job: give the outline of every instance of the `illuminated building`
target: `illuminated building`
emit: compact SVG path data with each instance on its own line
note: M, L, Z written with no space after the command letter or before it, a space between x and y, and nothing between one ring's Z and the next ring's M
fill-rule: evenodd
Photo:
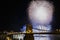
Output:
M26 27L26 33L28 34L25 34L24 40L34 40L34 38L33 34L30 33L33 33L32 26L33 25L28 24L26 25L27 29Z

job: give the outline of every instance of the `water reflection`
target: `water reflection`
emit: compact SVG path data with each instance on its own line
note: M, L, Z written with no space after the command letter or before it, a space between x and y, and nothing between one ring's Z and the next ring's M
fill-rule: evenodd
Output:
M52 34L54 35L50 34L39 34L41 35L37 34L34 34L34 40L60 40L60 35L56 35ZM42 37L42 35L43 35L43 36Z
M17 34L13 34L13 35L7 35L5 34L5 35L0 35L0 40L60 40L60 34L33 34L33 36L31 34L28 34L28 36L26 36L25 34L23 35L23 34L20 34L17 32ZM9 39L6 39L6 38L9 38ZM6 36L5 35L6 35ZM25 36L24 35L25 35ZM33 39L32 39L33 38Z

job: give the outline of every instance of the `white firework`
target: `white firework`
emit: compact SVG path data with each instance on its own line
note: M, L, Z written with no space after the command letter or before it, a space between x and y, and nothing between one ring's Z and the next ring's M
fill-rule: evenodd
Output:
M30 21L32 24L42 24L42 25L46 24L50 24L50 23L52 20L53 11L53 7L52 3L50 3L47 1L32 1L29 6L28 9L28 13Z

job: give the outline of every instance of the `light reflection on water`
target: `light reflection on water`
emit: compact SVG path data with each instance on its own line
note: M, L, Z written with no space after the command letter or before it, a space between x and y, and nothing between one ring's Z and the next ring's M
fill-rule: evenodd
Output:
M42 34L38 35L40 34L35 34L34 36L34 40L60 40L60 35L52 35L46 34Z
M35 34L33 35L34 39L35 40L60 40L60 34ZM23 38L22 34L20 37L20 34L17 34L15 37L14 35L12 39L15 40L20 40L20 39L24 40L25 36ZM28 36L27 39L28 40ZM11 34L11 36L12 36L12 35Z

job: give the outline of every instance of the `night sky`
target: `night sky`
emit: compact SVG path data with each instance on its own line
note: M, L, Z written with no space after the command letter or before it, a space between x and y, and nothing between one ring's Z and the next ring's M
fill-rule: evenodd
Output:
M4 31L5 30L9 31L13 30L16 31L20 31L20 28L27 23L28 19L27 21L27 17L26 12L27 14L26 10L28 6L28 3L32 0L16 0L14 1L10 0L12 1L8 0L8 1L7 5L8 4L7 8L1 8L1 12L2 12L0 16L0 31ZM52 25L54 29L59 28L60 28L60 1L58 0L54 1L56 0L52 0L54 3L55 8L54 17L54 21L53 19ZM6 5L5 4L5 6L6 6Z

